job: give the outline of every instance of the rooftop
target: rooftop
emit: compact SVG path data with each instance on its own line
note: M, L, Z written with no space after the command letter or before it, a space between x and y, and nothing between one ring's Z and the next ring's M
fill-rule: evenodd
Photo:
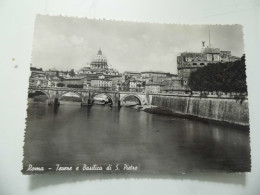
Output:
M161 84L159 83L147 83L144 85L149 86L161 86Z
M125 71L124 74L126 73L133 74L142 74L140 72L132 71Z
M198 56L199 57L204 56L204 54L199 52L183 52L182 54L181 52L181 56L190 57Z
M151 73L164 74L171 74L169 72L157 71L144 71L140 73Z
M218 48L213 48L207 47L202 51L205 53L218 53L219 54L220 53L220 49Z
M109 79L103 78L105 79L99 78L93 78L90 80L97 80L108 81L112 81Z

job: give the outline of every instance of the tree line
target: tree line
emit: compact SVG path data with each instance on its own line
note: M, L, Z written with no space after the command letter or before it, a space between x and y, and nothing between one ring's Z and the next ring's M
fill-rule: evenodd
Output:
M209 64L208 65L198 69L190 74L190 76L188 84L192 91L209 92L224 92L247 93L246 74L245 59L245 55L243 55L240 60L232 62L223 63Z

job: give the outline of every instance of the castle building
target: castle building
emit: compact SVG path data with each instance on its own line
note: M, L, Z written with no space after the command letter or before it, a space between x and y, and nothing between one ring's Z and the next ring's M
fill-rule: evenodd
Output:
M195 52L184 52L179 56L177 56L177 64L178 74L183 80L183 85L187 85L188 84L188 80L190 76L191 72L195 71L199 68L203 67L209 64L216 63L222 63L235 61L240 59L239 57L233 56L231 55L231 51L221 51L219 48L203 47L202 51L197 53ZM204 47L204 42L203 45Z
M183 81L180 77L176 77L169 80L165 80L160 83L161 85L160 91L163 93L183 93L182 89L183 90L186 90L187 88L187 86L183 86Z

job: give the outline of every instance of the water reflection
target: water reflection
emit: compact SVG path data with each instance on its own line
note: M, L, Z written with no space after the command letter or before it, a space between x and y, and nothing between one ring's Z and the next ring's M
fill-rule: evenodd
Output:
M42 104L37 103L28 105L28 115L26 132L25 153L25 158L23 162L35 164L56 164L57 162L68 163L96 163L135 162L140 163L143 173L171 173L205 171L221 171L230 172L239 171L241 172L250 170L250 157L249 132L232 128L166 116L162 116L150 114L130 108L123 107L120 109L99 105L95 105L91 107L82 107L78 104L71 105L63 104L56 108Z
M54 114L57 114L58 113L59 105L53 105L54 110Z

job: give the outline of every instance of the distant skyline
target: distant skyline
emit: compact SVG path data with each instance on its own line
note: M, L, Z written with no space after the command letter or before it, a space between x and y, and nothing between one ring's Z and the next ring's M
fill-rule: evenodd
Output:
M71 69L78 70L90 63L92 58L97 54L99 47L107 59L110 66L116 69L120 72L129 71L162 71L166 72L177 73L177 61L176 57L181 53L186 51L191 52L200 52L202 45L201 41L206 41L207 46L209 43L209 25L191 25L141 23L105 20L98 20L82 18L38 15L35 22L34 36L31 61L33 66L46 70L54 68L61 70L69 70ZM244 52L244 46L242 26L238 25L210 25L211 47L218 48L231 51L232 55L240 57Z

